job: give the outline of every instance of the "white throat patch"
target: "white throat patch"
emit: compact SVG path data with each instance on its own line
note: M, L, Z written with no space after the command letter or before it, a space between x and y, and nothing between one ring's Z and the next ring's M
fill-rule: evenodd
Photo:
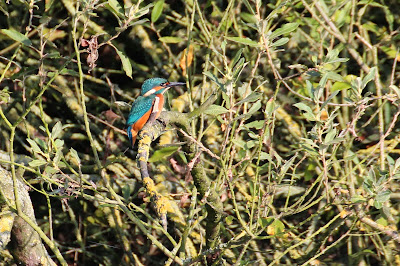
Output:
M157 91L154 89L152 89L150 90L143 95L143 97L146 97L150 95L155 93Z
M159 112L159 107L160 99L157 95L155 98L155 101L153 107L152 113L156 113Z

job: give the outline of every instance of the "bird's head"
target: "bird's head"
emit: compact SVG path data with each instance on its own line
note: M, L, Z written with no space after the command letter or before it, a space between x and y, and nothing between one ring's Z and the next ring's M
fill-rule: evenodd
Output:
M167 82L169 81L163 78L152 78L150 79L145 80L141 88L141 96L145 97L154 94L158 94L163 93L170 88L174 86L177 86L186 85L186 83L178 82Z

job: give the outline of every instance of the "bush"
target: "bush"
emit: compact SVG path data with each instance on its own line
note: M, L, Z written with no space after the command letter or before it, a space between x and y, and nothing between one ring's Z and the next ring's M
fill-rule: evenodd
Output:
M398 45L399 9L396 1L329 1L311 0L289 1L137 1L28 1L0 2L1 41L0 46L0 158L2 178L11 182L1 184L3 243L3 261L29 263L21 251L18 218L32 227L53 257L40 250L50 264L56 259L59 264L145 264L149 265L202 263L229 264L391 264L398 263L399 184L398 125L400 90L398 86ZM162 77L172 81L186 81L187 88L175 87L169 90L166 108L159 119L147 124L140 134L138 148L130 149L125 130L125 123L130 105L139 94L142 82L149 77ZM36 217L27 215L24 187L16 184L22 179L28 187Z

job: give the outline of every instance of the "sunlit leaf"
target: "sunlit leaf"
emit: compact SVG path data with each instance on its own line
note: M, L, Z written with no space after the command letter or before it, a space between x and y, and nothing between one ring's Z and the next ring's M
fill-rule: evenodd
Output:
M281 38L271 44L270 47L274 47L281 46L285 44L289 41L289 38L285 37Z
M42 152L40 148L36 142L30 139L27 139L27 140L29 143L33 151L33 152L37 152L38 153Z
M250 102L254 102L261 98L262 94L263 93L253 92L251 94L244 99L240 101L235 104L237 106L243 103Z
M149 159L148 161L151 162L156 162L161 160L171 155L177 151L180 147L178 146L168 146L170 147L166 147L156 150L153 154Z
M56 139L62 131L62 124L59 120L53 127L52 129L51 136L54 139Z
M224 37L227 39L231 41L232 41L246 45L253 47L259 47L260 45L259 43L248 38L236 37Z
M245 124L246 127L249 128L261 129L265 124L265 120L261 120L259 121L255 121Z
M262 105L261 102L261 100L258 100L258 101L254 103L251 107L248 112L249 114L253 114L254 113L260 109Z
M222 114L229 112L228 111L225 107L217 105L212 105L206 109L204 113L207 114L215 116Z
M278 219L274 219L274 220L267 228L267 234L271 235L275 235L283 233L285 227L283 223L279 220Z
M186 75L186 71L188 67L192 64L194 56L194 47L193 45L189 45L189 49L185 48L183 52L182 51L182 56L180 62L180 66L183 72L184 77Z
M154 23L158 20L162 13L164 4L164 0L160 0L156 2L153 8L151 15L151 21Z
M365 88L365 87L369 82L375 78L376 72L377 71L376 67L372 67L374 68L371 68L369 72L362 80L361 88Z
M111 8L113 13L119 17L119 18L123 19L125 17L124 13L124 9L123 8L119 3L117 0L108 0L108 4Z
M30 165L28 166L35 167L41 166L47 163L45 160L44 160L37 159L33 160L28 163Z
M287 34L295 30L296 30L299 25L299 23L286 23L288 24L284 24L281 28L276 29L269 37L271 40L279 36Z
M121 60L123 69L128 77L132 78L132 66L129 59L124 52L121 51L116 48L115 48L117 53Z
M273 224L271 223L275 220L272 218L260 218L258 221L258 222L261 226L262 227L266 227L271 224Z
M6 35L10 38L27 46L33 45L31 44L33 43L29 40L30 39L21 33L12 29L2 29L1 32Z
M185 41L182 38L169 36L167 36L159 38L159 41L166 43L179 43Z
M55 142L55 146L59 149L61 149L64 145L64 140L58 139L56 139Z
M352 197L350 201L353 203L358 203L365 202L366 200L363 196L359 195L356 195L352 196Z
M76 150L72 148L70 148L70 152L72 157L76 160L78 165L82 164L81 163L81 161Z
M380 192L376 195L375 200L381 203L387 202L390 198L391 192L390 190L385 190Z

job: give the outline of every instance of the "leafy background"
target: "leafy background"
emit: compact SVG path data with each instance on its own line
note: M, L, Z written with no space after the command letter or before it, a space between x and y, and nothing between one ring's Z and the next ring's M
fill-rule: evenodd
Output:
M22 177L29 189L39 228L55 246L48 251L59 264L116 264L159 265L176 263L255 264L337 264L346 265L399 264L399 171L400 164L398 144L399 86L398 59L400 12L397 1L315 0L287 1L133 1L12 0L0 2L0 70L0 163L15 177ZM148 167L156 189L168 203L168 225L166 231L153 201L143 183L136 161L136 150L129 149L124 123L131 103L139 95L141 82L150 77L163 77L173 81L186 81L188 87L169 90L166 109L192 114L215 93L219 97L190 121L190 127L186 129L171 124L159 139L153 143ZM201 196L197 193L200 186L192 181L191 171L194 164L201 164L210 183L207 193ZM209 241L204 236L210 221L207 206L217 213L216 239ZM194 143L200 152L192 160L184 148L187 142ZM12 246L2 248L1 258L8 263L13 263ZM220 205L212 201L209 195L215 195ZM61 254L54 258L55 249Z

